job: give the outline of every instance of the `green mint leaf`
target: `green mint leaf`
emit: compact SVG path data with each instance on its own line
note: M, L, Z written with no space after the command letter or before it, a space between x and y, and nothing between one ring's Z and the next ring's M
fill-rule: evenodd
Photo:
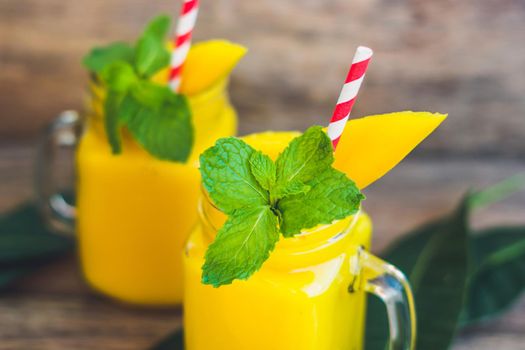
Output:
M205 151L200 157L200 170L202 177L204 186L217 207L227 214L231 214L237 209L248 207L254 207L268 204L269 198L268 194L257 181L251 171L250 164L250 160L255 151L254 149L243 141L233 137L219 139L214 146Z
M231 214L225 224L219 231L215 240L209 247L206 253L205 262L202 268L203 272L202 279L203 284L210 284L216 287L231 283L236 279L245 280L258 270L268 258L270 253L279 239L279 234L277 226L277 218L269 206L257 206L237 210Z
M185 97L171 92L168 87L161 86L145 81L134 85L123 99L120 110L122 120L127 126L137 142L143 146L148 152L159 159L180 162L185 162L189 157L193 143L193 128L189 106Z
M143 33L142 37L149 36L154 37L160 40L165 38L169 31L171 24L171 16L166 14L162 14L157 16L150 21L147 25ZM165 42L162 43L165 44Z
M104 122L106 134L109 143L113 154L120 154L122 151L120 130L121 124L119 118L119 109L123 98L122 94L117 92L109 91L106 97L105 104L105 115Z
M310 190L304 194L294 195L281 199L278 203L278 208L282 216L281 231L285 237L289 237L299 233L304 229L312 228L320 224L329 224L336 220L342 219L354 214L359 210L360 204L364 197L354 183L343 173L330 167L323 172L317 175L308 183Z
M138 143L152 155L160 159L181 162L188 160L193 144L193 128L190 109L185 97L175 94L167 87L151 83L148 78L169 64L170 54L165 44L171 21L169 16L158 16L149 23L133 49L129 44L117 43L92 50L84 59L84 63L87 68L98 75L108 92L105 104L105 125L108 141L114 154L122 152L120 128L126 125Z
M166 37L170 28L171 20L169 16L163 16L159 16L151 21L146 28L143 34L136 44L135 60L134 61L136 69L139 75L147 78L152 76L155 73L169 64L170 54L166 46Z
M255 151L250 158L250 168L253 175L262 188L269 191L271 187L275 184L276 180L276 170L275 163L266 155L259 151Z
M120 129L122 125L120 110L124 96L129 89L138 82L138 78L135 73L132 66L128 63L121 61L108 64L99 74L107 90L107 95L104 104L105 113L104 122L106 134L109 143L113 154L120 154L122 151Z
M354 183L344 173L332 168L333 152L330 140L321 127L312 127L291 142L275 163L267 156L255 150L241 140L232 137L219 140L215 146L205 151L200 158L200 169L204 186L216 206L229 216L225 225L220 229L216 239L208 248L203 269L202 282L216 287L230 283L235 279L246 279L261 267L278 240L280 230L284 237L289 237L320 224L329 224L336 220L343 219L357 212L364 197Z
M327 168L333 163L333 151L331 141L320 126L312 126L305 133L293 140L278 158L276 162L277 170L277 181L280 186L284 185L295 180L300 181L305 184Z
M285 184L281 184L272 189L272 195L274 198L281 199L292 195L305 194L311 189L311 186L305 184L298 180L293 180Z
M114 62L104 68L100 73L100 77L105 84L108 90L123 93L128 91L130 87L138 82L138 78L135 73L133 67L129 63L123 62Z
M137 102L144 106L148 108L155 109L159 109L163 106L165 102L173 98L173 96L177 96L166 86L159 85L152 82L145 80L147 81L142 81L134 86L133 85L132 93Z
M84 66L90 71L96 73L100 72L109 65L118 61L131 63L133 61L134 53L134 49L129 44L121 42L117 42L104 47L97 47L93 49L84 57L83 62Z

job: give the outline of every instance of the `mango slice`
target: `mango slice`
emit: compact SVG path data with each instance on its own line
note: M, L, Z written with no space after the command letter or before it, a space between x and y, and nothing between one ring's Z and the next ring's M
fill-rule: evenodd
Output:
M212 86L220 80L228 76L239 61L246 53L247 49L240 45L223 40L211 40L194 44L189 52L184 68L182 76L181 92L190 96L200 92Z
M197 94L204 91L218 83L227 77L235 67L241 58L246 54L247 50L244 46L224 40L210 40L202 42L193 43L186 59L182 75L182 81L180 89L180 93L190 96ZM160 84L164 84L168 81L169 67L155 74L152 80Z
M344 172L362 189L381 177L394 167L404 158L423 140L443 122L447 115L437 113L404 111L349 120L335 152L335 159L334 167Z
M435 129L440 125L447 115L437 113L404 111L349 120L335 153L335 167L344 172L362 189L366 187L384 175L395 166ZM243 140L256 149L261 149L273 159L277 157L292 139L301 134L297 132L270 132L261 133L244 136Z

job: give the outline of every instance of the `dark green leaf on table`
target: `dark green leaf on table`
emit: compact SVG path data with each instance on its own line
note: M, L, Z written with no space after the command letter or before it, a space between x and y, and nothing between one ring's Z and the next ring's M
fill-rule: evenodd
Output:
M499 315L506 310L522 295L525 288L525 227L502 227L498 228L492 228L473 234L471 240L471 251L472 267L469 275L468 288L460 325L466 326L480 321L484 321Z
M29 260L45 258L59 254L72 248L72 242L68 239L52 233L37 233L27 232L19 233L4 233L0 234L0 267L7 264L23 263Z
M170 334L165 338L151 348L150 350L184 350L184 333L182 329L180 329Z
M0 290L5 288L13 281L34 271L47 263L72 251L74 247L74 243L72 239L55 234L46 229L41 219L35 206L30 204L26 204L12 211L2 215L0 218Z
M383 254L384 258L398 267L406 274L410 281L415 296L418 327L417 349L434 350L440 350L447 349L454 337L464 298L467 279L468 219L468 196L452 214L416 230L401 239ZM370 305L367 317L366 349L385 350L386 346L388 327L386 327L384 307L373 301Z

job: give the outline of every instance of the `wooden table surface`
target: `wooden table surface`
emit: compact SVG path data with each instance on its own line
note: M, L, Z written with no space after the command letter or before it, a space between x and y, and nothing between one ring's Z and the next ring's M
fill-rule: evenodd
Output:
M36 274L17 283L7 292L0 295L0 349L43 350L73 349L144 350L181 324L181 312L177 310L146 310L117 304L93 293L83 283L75 256L71 256L48 267ZM488 185L525 169L525 163L509 159L505 160L436 159L432 160L408 159L386 177L366 191L367 196L366 207L375 222L374 248L377 252L399 235L418 224L449 210L468 187ZM511 311L498 319L462 332L456 342L454 350L473 349L525 349L525 298L521 298ZM5 145L0 148L0 211L4 211L32 197L32 174L34 154L33 147L26 145ZM476 214L473 221L477 227L500 222L517 224L525 219L525 195L519 194L498 205Z

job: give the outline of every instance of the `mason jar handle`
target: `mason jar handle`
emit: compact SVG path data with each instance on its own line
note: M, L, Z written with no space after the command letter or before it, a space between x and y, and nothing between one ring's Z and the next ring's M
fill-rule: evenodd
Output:
M55 166L58 150L62 148L72 148L77 145L80 126L80 118L77 112L69 110L61 113L54 121L49 124L41 138L38 150L36 166L35 185L38 206L42 217L46 225L61 233L72 235L74 231L76 212L76 208L65 199L64 195L58 192L55 185L57 168Z
M388 350L411 350L415 349L416 332L416 319L413 295L409 284L406 278L402 272L392 265L369 253L361 248L358 252L356 264L354 264L360 271L363 277L362 284L365 291L379 297L385 305L389 322L390 337Z

